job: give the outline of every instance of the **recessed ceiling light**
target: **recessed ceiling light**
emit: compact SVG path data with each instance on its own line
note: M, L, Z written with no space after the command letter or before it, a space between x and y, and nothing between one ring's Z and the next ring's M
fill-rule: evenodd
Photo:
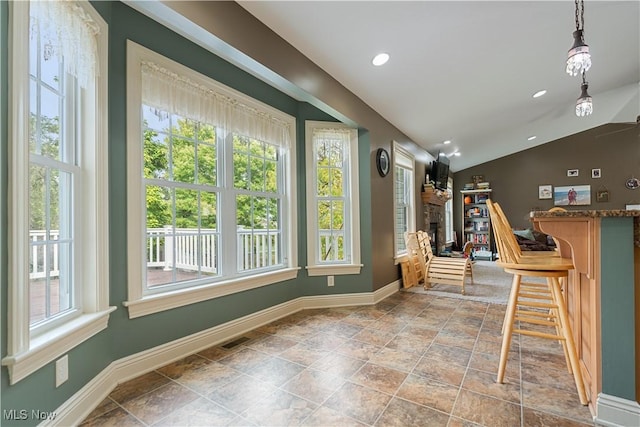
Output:
M530 141L531 141L537 138L538 137L534 135L532 136L531 136L527 138L529 142Z
M547 91L545 90L540 90L533 94L533 98L537 98L542 96L546 94Z
M451 140L446 140L442 142L444 143L442 144L447 145L451 143Z
M459 152L454 152L453 155L457 157L458 157L462 154Z
M376 66L380 66L386 63L389 59L389 55L386 53L380 53L375 56L372 61L372 64Z

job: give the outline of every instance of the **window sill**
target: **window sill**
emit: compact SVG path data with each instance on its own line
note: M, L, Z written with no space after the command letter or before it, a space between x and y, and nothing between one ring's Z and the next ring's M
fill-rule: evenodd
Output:
M401 264L401 263L409 260L409 257L407 253L402 253L404 254L397 254L395 258L394 259L394 265L398 265Z
M351 275L360 274L360 271L363 265L361 264L334 264L330 265L321 265L307 266L306 268L309 276L315 276L338 275Z
M2 359L2 364L8 367L10 381L12 385L25 378L32 373L61 356L99 332L107 328L110 313L114 311L117 307L109 307L108 309L97 313L85 314L68 322L63 325L37 337L31 340L29 350L15 355L9 355Z
M288 268L272 272L221 282L167 292L161 294L147 295L138 300L130 301L125 301L123 304L128 308L129 314L129 318L135 318L183 306L240 292L296 278L298 273L299 268Z

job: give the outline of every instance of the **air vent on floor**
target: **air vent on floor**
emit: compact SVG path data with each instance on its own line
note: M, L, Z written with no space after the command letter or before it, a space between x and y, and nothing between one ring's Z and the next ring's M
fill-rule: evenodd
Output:
M226 349L230 349L245 342L250 340L250 338L244 336L223 345L221 346Z

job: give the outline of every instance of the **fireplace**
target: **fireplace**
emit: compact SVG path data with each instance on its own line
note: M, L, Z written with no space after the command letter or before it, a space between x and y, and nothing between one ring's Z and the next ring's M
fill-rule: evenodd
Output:
M431 245L431 249L434 254L438 252L437 250L438 234L438 223L436 222L432 222L430 223L429 224L428 233Z
M442 205L430 203L424 203L424 216L423 229L427 231L431 240L432 250L435 255L440 255L444 250L446 246L445 223L445 215L444 202Z

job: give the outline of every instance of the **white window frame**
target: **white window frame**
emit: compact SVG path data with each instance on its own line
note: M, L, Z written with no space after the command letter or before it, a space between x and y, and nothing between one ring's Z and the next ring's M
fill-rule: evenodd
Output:
M445 238L447 244L453 243L454 239L454 228L453 205L453 197L450 197L445 203ZM447 183L447 190L450 195L454 194L453 193L453 178L449 176Z
M29 146L25 143L29 134L29 55L30 31L29 2L9 2L9 136L9 174L12 178L9 184L9 237L8 340L7 356L1 360L8 367L10 383L14 384L72 349L107 327L109 315L116 307L109 307L108 161L108 66L108 26L87 0L78 1L100 30L97 40L98 56L97 70L99 74L94 84L80 92L80 113L83 117L80 140L84 141L79 151L84 196L81 206L74 207L83 211L82 221L78 224L81 238L76 241L75 260L77 275L74 286L78 287L83 300L78 302L76 316L38 335L31 332L29 321L29 202Z
M394 247L395 259L400 258L406 253L406 249L402 250L397 246L398 238L404 239L404 232L416 232L416 211L415 188L415 157L409 152L403 148L395 141L393 141L393 178L394 182L393 187L394 194L393 195L394 231ZM398 227L396 214L397 206L397 198L395 180L395 175L397 166L410 171L410 176L408 192L413 196L409 198L409 203L407 215L407 229L403 231L401 236L396 235Z
M124 304L128 309L130 319L207 300L296 278L299 268L297 264L297 226L295 126L295 118L272 107L224 85L187 67L135 43L127 40L127 170L128 182L127 193L128 215L128 299ZM144 61L152 62L213 90L217 93L236 99L243 104L276 117L288 124L290 145L288 155L283 159L285 175L283 178L285 195L282 208L282 228L286 227L285 239L286 251L283 255L284 267L274 270L235 277L227 279L216 277L210 282L194 284L188 287L151 294L144 293L144 269L146 265L145 242L145 192L143 182L143 154L141 137L142 131L142 80L141 63ZM233 182L226 182L222 185L233 186ZM224 204L221 211L229 208Z
M358 135L357 130L340 123L333 122L305 121L306 157L306 169L307 173L306 186L307 198L306 202L307 212L307 264L306 268L309 276L336 275L359 274L362 267L361 261L360 238L359 182L358 153ZM320 256L318 252L319 244L319 238L318 221L316 209L318 199L316 190L317 172L315 158L313 134L314 129L349 129L349 150L346 154L345 163L347 169L345 179L348 193L345 199L345 219L344 219L347 248L350 254L348 262L320 263Z

